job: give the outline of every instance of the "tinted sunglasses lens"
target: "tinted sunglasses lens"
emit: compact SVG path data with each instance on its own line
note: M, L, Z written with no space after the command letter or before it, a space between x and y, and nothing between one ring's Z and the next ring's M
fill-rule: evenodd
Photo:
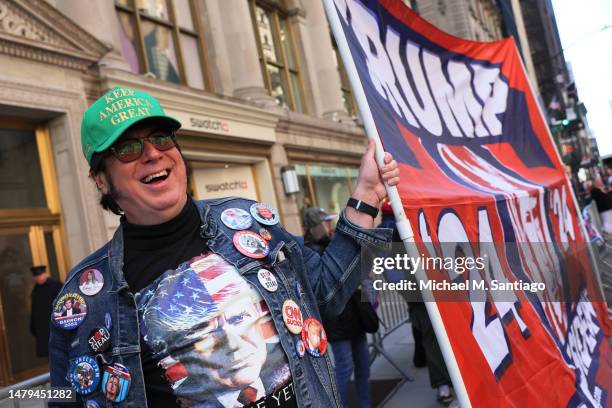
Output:
M154 135L156 136L151 136L147 138L149 142L155 146L158 150L162 151L170 149L175 146L174 138L173 135Z
M114 154L120 161L125 162L129 162L138 159L142 153L142 149L143 145L141 140L129 140L120 144L113 149Z

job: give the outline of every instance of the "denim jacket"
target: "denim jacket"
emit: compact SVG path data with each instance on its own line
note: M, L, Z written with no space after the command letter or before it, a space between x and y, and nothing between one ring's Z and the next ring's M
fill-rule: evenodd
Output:
M299 358L295 348L295 336L288 331L283 322L281 308L285 300L292 299L300 305L303 318L314 317L321 320L322 316L339 314L360 282L360 247L367 246L382 249L390 246L390 229L363 229L350 222L342 211L336 227L336 234L322 256L304 246L302 239L291 235L278 224L273 226L259 225L255 219L250 229L256 232L263 226L271 232L272 238L269 242L270 253L263 259L254 259L243 255L233 246L232 237L235 232L224 225L220 218L222 211L228 208L240 208L248 211L253 201L237 198L196 201L202 222L200 231L210 250L226 260L257 290L267 303L283 349L288 359L298 405L302 407L337 407L342 406L336 388L329 352L318 358L308 355ZM110 331L112 346L105 352L96 357L102 371L102 362L120 363L127 367L131 375L131 385L125 401L117 404L107 402L100 386L89 395L77 395L77 400L83 407L88 400L95 400L99 406L140 407L147 406L139 343L139 321L136 304L136 295L130 291L123 274L123 234L120 226L111 241L85 259L71 270L61 291L56 300L66 293L77 293L85 299L88 312L80 326L72 330L61 329L52 322L49 342L51 385L55 387L70 387L67 376L71 361L82 355L94 356L88 345L87 339L94 328L104 325L106 313L110 313L112 324ZM84 271L91 268L99 270L104 278L104 286L100 292L92 296L86 296L79 291L79 279ZM269 266L279 281L278 290L271 292L264 290L257 278L257 271L263 266ZM304 293L297 294L298 282Z

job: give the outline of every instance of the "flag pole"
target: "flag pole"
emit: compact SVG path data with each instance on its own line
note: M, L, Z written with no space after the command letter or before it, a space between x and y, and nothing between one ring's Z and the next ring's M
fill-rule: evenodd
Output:
M376 160L379 166L384 166L384 150L362 86L346 39L333 0L323 0L324 5L331 28L337 43L339 52L344 63L364 125L367 137L374 140L376 144ZM425 304L450 376L458 400L463 408L471 407L467 391L456 360L436 302L430 301ZM393 186L389 186L385 183L388 196L395 217L397 229L409 256L414 259L421 258L415 241L412 226L405 214L397 188ZM427 281L427 277L420 263L415 272L418 281Z

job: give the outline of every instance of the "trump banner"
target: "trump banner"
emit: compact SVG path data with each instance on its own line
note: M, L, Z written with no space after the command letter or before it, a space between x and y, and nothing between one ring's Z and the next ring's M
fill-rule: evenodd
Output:
M460 401L465 405L484 407L603 407L612 405L608 393L612 384L612 360L607 339L611 332L606 304L590 256L573 194L558 154L526 76L519 53L511 38L485 43L456 38L433 27L398 0L324 0L328 16L351 80L369 137L377 138L400 164L402 182L390 198L399 195L402 217L409 222L409 238L416 249L411 265L420 264L425 278L415 286L408 280L402 289L433 293L435 302L429 311ZM391 259L392 269L402 269ZM380 262L381 270L390 266Z

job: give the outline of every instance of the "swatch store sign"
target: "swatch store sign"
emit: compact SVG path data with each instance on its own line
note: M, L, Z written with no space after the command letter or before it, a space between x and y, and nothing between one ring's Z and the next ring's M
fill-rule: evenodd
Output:
M208 118L204 119L191 117L190 120L191 127L213 132L216 133L230 133L230 128L229 123L224 121L213 119Z
M221 191L248 190L248 185L247 181L243 180L228 182L212 184L205 184L206 193L216 192Z
M258 200L253 173L251 166L238 166L226 168L218 168L194 169L194 177L196 192L199 199L206 199L219 198L229 196L236 196Z

